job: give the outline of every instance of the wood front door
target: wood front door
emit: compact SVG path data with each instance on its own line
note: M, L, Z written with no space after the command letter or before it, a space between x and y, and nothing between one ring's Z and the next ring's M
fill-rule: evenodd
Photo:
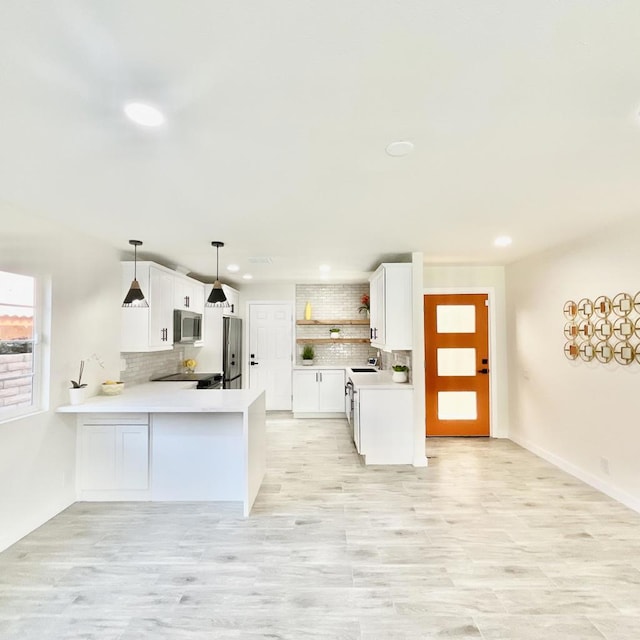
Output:
M424 315L426 378L426 436L490 436L488 313L488 294L438 294L424 296Z

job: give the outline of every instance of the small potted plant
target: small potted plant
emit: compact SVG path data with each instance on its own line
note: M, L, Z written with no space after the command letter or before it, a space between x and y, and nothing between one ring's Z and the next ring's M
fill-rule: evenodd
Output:
M98 355L94 353L89 357L80 361L80 365L79 374L77 380L70 380L72 386L69 389L69 400L72 405L80 404L85 401L87 384L82 382L82 378L86 362L94 360L98 363L101 368L104 368L104 364Z
M392 380L395 382L402 383L407 382L408 376L408 367L404 365L393 365L392 368L393 372L392 376Z
M79 375L77 380L70 380L72 387L69 388L69 398L70 404L75 405L80 404L84 401L86 394L86 390L87 384L82 382L82 377L84 369L85 361L81 359L80 364Z
M332 328L328 331L330 331L330 337L334 339L335 339L339 338L340 330L339 328Z
M313 364L314 356L315 358L315 353L312 345L308 344L303 347L302 354L302 365L309 366Z

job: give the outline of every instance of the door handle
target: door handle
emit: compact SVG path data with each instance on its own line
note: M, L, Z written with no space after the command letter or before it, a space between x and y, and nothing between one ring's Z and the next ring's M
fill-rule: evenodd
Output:
M258 362L251 361L250 364L251 366L255 366L259 364Z
M483 374L488 374L490 369L484 368L483 369L477 370L477 372Z

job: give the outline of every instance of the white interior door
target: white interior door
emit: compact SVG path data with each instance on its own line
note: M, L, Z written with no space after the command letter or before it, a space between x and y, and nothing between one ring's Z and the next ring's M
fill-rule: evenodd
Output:
M251 389L266 389L266 410L291 410L292 382L292 370L293 318L292 305L285 303L249 303L249 381Z

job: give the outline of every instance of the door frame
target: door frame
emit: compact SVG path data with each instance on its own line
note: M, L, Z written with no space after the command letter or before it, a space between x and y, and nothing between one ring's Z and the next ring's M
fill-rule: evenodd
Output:
M453 295L476 294L487 294L489 306L488 311L489 371L489 400L490 404L489 419L489 438L498 437L495 433L499 430L497 424L498 415L497 411L498 395L498 362L496 349L497 341L497 333L495 307L495 287L435 287L423 289L423 296L428 295ZM425 381L425 403L426 401L426 379ZM426 371L426 360L424 364ZM423 317L423 326L425 319Z

